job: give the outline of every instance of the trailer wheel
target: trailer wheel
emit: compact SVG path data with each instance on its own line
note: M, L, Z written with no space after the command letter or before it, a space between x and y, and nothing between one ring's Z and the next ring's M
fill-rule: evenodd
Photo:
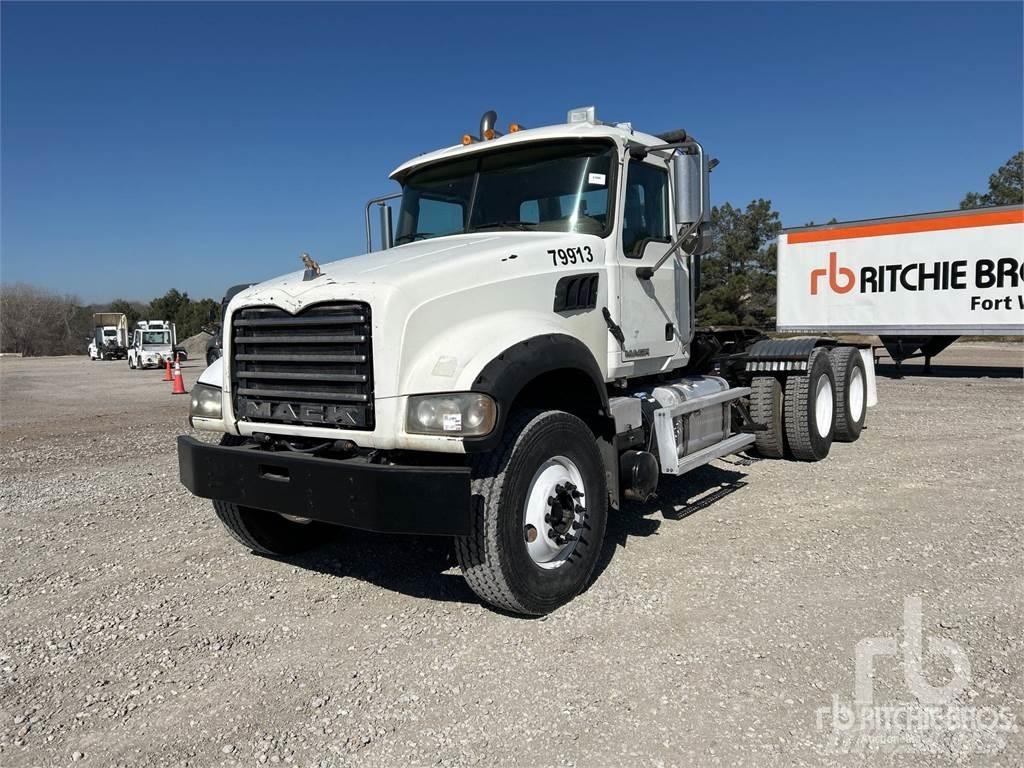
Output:
M525 410L511 414L502 444L490 453L471 459L473 500L478 507L470 535L455 538L456 555L468 584L481 599L499 608L522 614L543 616L569 601L586 587L600 554L606 525L608 497L603 463L593 433L579 417L560 411Z
M786 379L783 418L787 443L792 457L802 461L819 461L828 455L833 440L835 429L835 377L828 350L824 348L817 348L809 355L807 375L791 375Z
M768 429L756 432L755 446L761 455L768 458L782 458L784 454L783 401L783 391L781 383L773 376L755 376L751 382L750 412L751 418L755 423L765 425Z
M866 418L867 382L865 367L859 350L854 347L841 346L829 351L835 375L836 385L836 419L834 440L842 442L854 442L859 438Z
M255 553L271 556L282 556L294 554L310 549L330 538L324 534L335 527L311 521L303 521L287 518L277 513L227 502L214 500L213 505L215 513L233 537ZM220 445L239 445L245 442L244 438L225 434L220 441Z

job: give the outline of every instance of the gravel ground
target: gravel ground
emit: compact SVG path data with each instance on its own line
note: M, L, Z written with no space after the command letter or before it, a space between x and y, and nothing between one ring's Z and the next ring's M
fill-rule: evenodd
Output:
M0 765L510 765L519 766L919 764L1021 765L1024 761L1024 603L1021 458L1024 447L1024 346L961 343L939 357L933 377L880 378L880 400L859 443L837 446L823 464L722 461L662 486L659 500L617 513L598 575L589 590L551 617L529 620L497 613L480 604L451 565L447 541L347 532L304 558L281 561L253 556L228 537L205 502L191 497L178 483L173 437L186 429L187 397L173 397L158 371L130 372L124 362L92 363L82 358L0 359ZM943 654L925 654L924 674L932 687L952 681L960 711L1003 711L1018 731L988 726L953 733L923 728L900 755L888 746L834 738L855 692L855 647L868 638L894 638L898 656L875 659L874 705L911 705L916 699L904 678L915 645L903 619L905 599L921 598L925 647L935 651L944 639L965 654L954 666ZM201 364L188 362L185 383L194 383Z

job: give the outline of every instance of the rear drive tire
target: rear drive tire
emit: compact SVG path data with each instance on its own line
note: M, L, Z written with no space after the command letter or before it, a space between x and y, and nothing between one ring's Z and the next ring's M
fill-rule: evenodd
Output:
M859 438L866 418L867 382L865 366L859 350L854 347L841 346L829 351L836 379L836 420L834 440L842 442L854 442Z
M787 445L793 458L802 461L819 461L827 456L834 438L835 426L835 378L828 350L824 348L817 348L809 355L807 375L791 375L786 379L784 405L784 420Z
M471 459L473 503L477 505L471 535L454 539L457 557L468 584L481 599L501 609L528 615L545 615L569 601L586 587L599 557L606 527L608 498L604 468L594 434L579 417L560 411L524 410L511 414L502 442L494 451Z
M767 426L767 430L755 432L755 445L760 455L769 458L782 458L784 454L783 397L783 389L779 380L773 376L755 376L751 384L750 413L753 422Z
M233 537L255 553L270 556L286 556L308 550L328 539L327 529L333 527L315 522L295 522L273 512L222 501L214 500L213 505L215 513ZM237 436L224 434L219 444L234 446L243 444L245 440Z
M128 361L128 365L129 369L134 370L135 366L133 362L133 360L129 355Z

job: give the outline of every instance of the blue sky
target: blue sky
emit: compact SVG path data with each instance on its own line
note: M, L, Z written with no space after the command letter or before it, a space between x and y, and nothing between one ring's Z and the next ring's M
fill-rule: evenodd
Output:
M501 126L512 120L532 126L561 122L568 107L596 103L599 116L653 132L685 126L722 162L713 175L712 201L743 204L756 197L770 197L786 225L955 208L965 192L985 189L988 175L1022 146L1022 3L971 4L513 4L107 4L2 4L2 219L0 281L24 281L95 301L119 297L148 300L174 286L194 296L219 297L228 285L291 271L304 249L322 262L363 251L363 205L369 197L396 189L386 175L405 158L453 143L477 126L481 112L494 107Z

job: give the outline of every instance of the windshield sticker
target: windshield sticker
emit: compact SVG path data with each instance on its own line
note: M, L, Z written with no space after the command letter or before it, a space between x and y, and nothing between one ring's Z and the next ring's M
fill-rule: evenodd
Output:
M603 186L606 182L606 175L601 173L588 173L588 183L591 185L599 185Z

